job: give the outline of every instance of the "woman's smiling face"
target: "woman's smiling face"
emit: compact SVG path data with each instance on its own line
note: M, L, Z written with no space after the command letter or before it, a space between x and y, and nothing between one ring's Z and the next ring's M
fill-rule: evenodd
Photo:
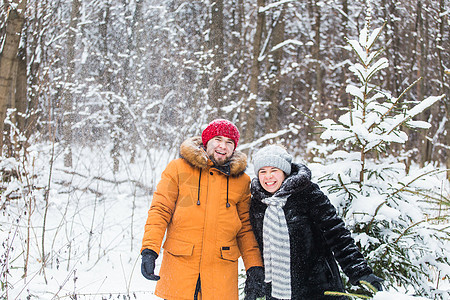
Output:
M258 173L258 178L262 187L267 191L270 193L274 193L280 188L282 183L286 177L285 173L281 170L275 167L273 167L268 166L260 169Z

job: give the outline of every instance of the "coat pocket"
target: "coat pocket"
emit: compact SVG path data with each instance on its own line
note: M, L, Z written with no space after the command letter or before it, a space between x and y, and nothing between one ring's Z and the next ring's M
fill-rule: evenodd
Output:
M175 256L192 256L194 247L194 244L187 242L174 239L167 239L164 244L163 247L166 251Z
M237 261L241 254L237 245L232 245L230 246L222 246L220 249L221 258L225 260L232 261Z

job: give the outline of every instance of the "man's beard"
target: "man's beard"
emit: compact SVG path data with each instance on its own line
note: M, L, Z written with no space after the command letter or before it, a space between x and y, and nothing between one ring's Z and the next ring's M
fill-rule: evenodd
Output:
M215 160L213 153L212 155L209 156L209 157L213 163L217 166L222 166L226 164L230 161L230 157L226 158L225 160L219 161Z

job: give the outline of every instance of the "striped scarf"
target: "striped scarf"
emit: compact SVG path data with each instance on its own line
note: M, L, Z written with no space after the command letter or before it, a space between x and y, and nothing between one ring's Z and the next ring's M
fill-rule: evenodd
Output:
M266 210L263 225L263 251L265 271L265 282L272 282L272 297L283 299L291 299L291 293L290 258L290 244L288 230L283 208L285 204L288 196L279 197L273 196L262 200L268 207Z

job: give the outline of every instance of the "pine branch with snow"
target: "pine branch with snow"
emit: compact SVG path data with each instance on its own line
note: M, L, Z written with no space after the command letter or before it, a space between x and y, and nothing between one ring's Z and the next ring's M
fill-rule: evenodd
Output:
M431 124L413 119L445 96L431 96L408 107L403 100L414 83L396 98L374 83L377 75L390 64L385 57L381 57L382 49L374 50L374 46L383 28L377 28L371 34L367 25L361 32L358 40L348 40L349 48L354 52L357 60L349 69L359 82L348 84L346 91L352 97L351 104L337 120L329 119L317 121L323 129L321 137L324 141L333 142L335 146L331 152L325 151L324 160L319 162L324 165L323 174L319 179L320 185L326 189L332 202L336 205L339 211L354 234L355 239L377 275L383 277L392 289L413 289L416 294L443 299L447 292L439 289L439 278L450 278L449 260L450 254L449 239L450 235L448 210L443 213L433 214L434 203L449 198L442 191L448 190L449 182L445 178L445 170L441 170L432 165L408 170L404 163L405 157L401 155L396 157L386 155L388 149L394 144L404 145L409 138L402 128L408 127L414 130L427 129Z

